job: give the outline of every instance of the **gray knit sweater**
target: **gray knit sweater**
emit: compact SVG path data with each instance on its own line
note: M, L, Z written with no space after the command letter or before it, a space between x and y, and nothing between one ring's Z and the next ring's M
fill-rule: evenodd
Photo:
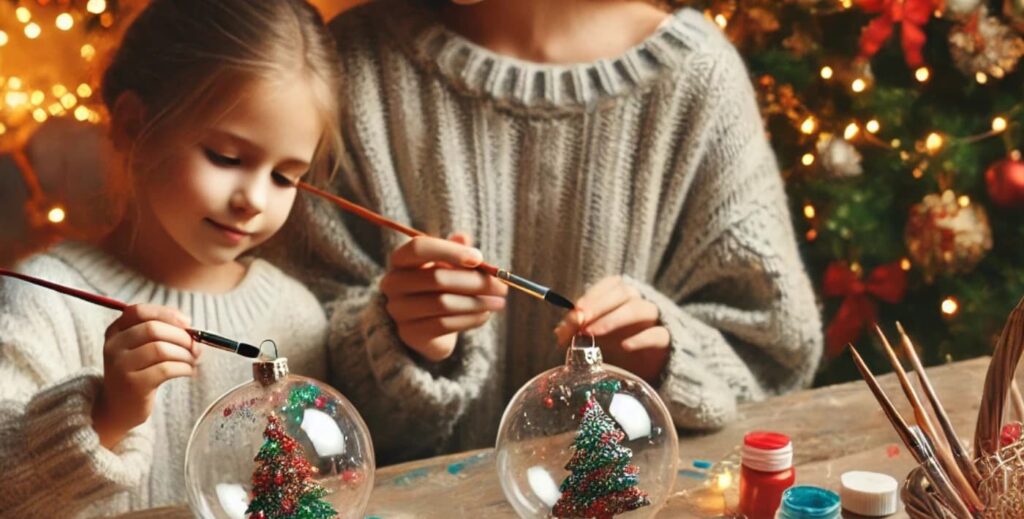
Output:
M201 358L198 377L172 380L159 388L154 414L111 450L102 447L91 423L92 404L102 381L104 332L119 313L18 281L0 278L0 475L0 517L23 518L91 517L185 502L184 453L193 425L208 405L233 386L251 379L250 360L209 348ZM325 321L322 308L309 291L264 260L253 260L241 284L230 292L219 296L187 292L161 286L138 275L92 246L68 242L24 262L17 269L25 273L133 303L151 303L176 307L191 317L193 326L256 344L267 338L274 338L294 371L326 380Z
M342 15L331 24L343 57L346 150L334 188L338 193L436 236L460 230L472 234L488 260L575 298L603 276L622 275L659 309L661 322L671 333L671 355L658 388L680 429L718 428L734 416L737 403L803 387L811 381L821 350L820 320L812 291L798 254L782 184L741 58L716 27L695 10L680 10L658 32L619 58L569 66L529 63L494 54L443 28L429 12L400 1L380 0ZM502 412L513 393L531 377L564 361L551 331L564 314L523 294L511 292L507 309L480 328L461 335L453 358L438 364L424 363L399 340L377 287L389 253L407 238L365 223L317 201L306 206L304 231L313 252L299 259L303 274L328 307L329 335L341 371L340 388L360 409L372 429L379 459L385 462L443 451L492 445Z

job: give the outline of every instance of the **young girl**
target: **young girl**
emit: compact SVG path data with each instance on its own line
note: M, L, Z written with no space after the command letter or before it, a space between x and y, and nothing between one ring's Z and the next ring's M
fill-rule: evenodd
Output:
M737 403L803 387L811 381L821 350L821 330L813 294L798 254L782 185L742 60L716 26L692 9L667 12L638 0L488 0L480 1L378 0L346 13L333 22L347 82L342 95L346 152L334 190L442 239L418 238L410 241L321 205L312 215L313 244L321 259L305 275L322 281L330 315L329 342L341 352L341 389L360 407L373 432L380 462L492 445L502 410L516 389L537 373L563 362L562 346L579 330L595 335L607 361L631 370L655 384L680 428L704 430L720 427L734 416ZM574 298L582 312L565 315L469 269L483 258ZM335 231L345 220L351 233Z
M5 517L62 517L93 516L185 502L184 455L191 428L206 406L227 389L252 378L247 359L217 350L203 353L182 328L193 326L252 343L274 338L295 371L326 379L325 322L321 306L305 288L267 262L241 256L274 235L284 223L296 198L294 183L308 173L324 175L325 157L338 146L336 95L339 81L333 42L316 11L300 0L152 0L131 26L103 78L102 93L111 116L110 141L122 160L132 194L120 225L98 243L64 243L19 265L22 272L130 302L132 306L121 314L20 282L4 281L0 287L0 459L4 480L0 507Z

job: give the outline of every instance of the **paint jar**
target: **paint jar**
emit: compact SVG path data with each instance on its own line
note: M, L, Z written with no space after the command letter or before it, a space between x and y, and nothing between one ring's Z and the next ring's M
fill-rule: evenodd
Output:
M794 484L795 472L793 468L793 448L789 437L781 433L759 431L749 433L745 436L741 454L741 468L739 500L739 511L750 519L773 519L782 499L783 492Z
M841 519L840 496L834 492L822 488L811 486L798 486L787 489L783 494L782 502L774 519Z

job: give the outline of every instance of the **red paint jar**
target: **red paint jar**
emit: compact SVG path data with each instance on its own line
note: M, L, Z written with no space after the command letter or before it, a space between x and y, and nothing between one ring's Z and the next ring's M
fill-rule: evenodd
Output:
M783 434L757 431L749 433L745 436L741 454L742 462L739 489L739 510L750 519L773 519L780 504L783 492L794 484L795 474L793 467L793 448L789 437Z

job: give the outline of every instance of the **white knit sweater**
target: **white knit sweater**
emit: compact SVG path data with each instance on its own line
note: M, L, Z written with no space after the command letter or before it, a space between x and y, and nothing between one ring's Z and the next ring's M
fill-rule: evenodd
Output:
M207 406L228 389L251 379L250 360L209 347L201 358L199 375L191 379L175 379L160 387L154 413L146 423L132 430L112 451L102 447L91 423L91 408L102 379L104 332L119 313L22 282L0 278L0 475L0 517L23 518L90 517L185 502L184 453L193 426ZM241 284L227 294L213 295L180 291L148 281L92 246L66 242L17 266L25 273L132 303L150 303L176 307L191 317L193 326L254 344L274 338L293 371L324 380L327 376L323 309L309 291L264 260L252 260Z
M718 28L694 10L680 10L651 37L618 58L570 66L530 63L494 54L443 28L432 13L400 0L379 0L342 15L331 24L343 58L346 153L334 191L438 237L458 230L473 234L486 259L574 298L603 276L622 275L660 309L660 318L671 334L671 355L658 388L679 428L717 428L733 417L737 403L800 388L810 383L821 352L820 320L811 287L799 258L782 183L742 60ZM446 451L493 445L502 410L515 391L529 378L564 361L551 332L563 313L513 290L507 309L483 327L461 335L453 358L438 364L424 363L399 340L377 287L389 253L406 239L314 201L295 230L305 232L312 254L303 252L294 263L328 307L331 346L339 351L340 388L360 409L372 429L379 459L385 462Z

